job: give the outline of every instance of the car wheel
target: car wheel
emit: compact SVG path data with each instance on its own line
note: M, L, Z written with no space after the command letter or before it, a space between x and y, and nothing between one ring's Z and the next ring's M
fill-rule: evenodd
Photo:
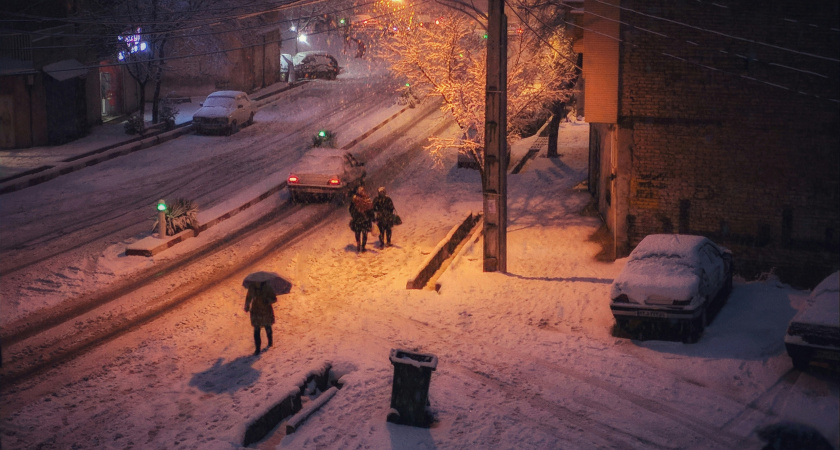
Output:
M807 357L799 356L794 356L796 357L791 357L794 368L798 370L802 371L806 370L809 366L809 361Z
M235 120L230 124L228 136L229 135L234 134L238 132L239 130L238 124Z
M299 203L299 199L298 195L294 192L290 192L290 201L292 204L296 204Z
M248 126L252 125L254 122L254 117L255 113L253 111L250 115L248 120L247 123Z
M688 321L684 330L683 339L683 343L692 344L698 342L705 328L707 321L707 315L705 307L700 316L692 320Z

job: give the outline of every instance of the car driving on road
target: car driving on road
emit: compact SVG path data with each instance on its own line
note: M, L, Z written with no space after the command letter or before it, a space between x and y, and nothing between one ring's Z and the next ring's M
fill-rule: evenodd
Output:
M800 370L806 369L812 361L832 364L836 369L840 363L840 272L835 272L826 278L813 289L807 300L806 306L797 313L789 324L784 340L787 353L791 357L794 367Z
M344 150L332 148L314 147L308 151L293 168L287 179L287 184L292 202L299 202L304 200L325 198L343 201L357 186L364 184L366 173L363 162L351 153Z
M252 124L256 109L247 94L241 91L220 91L210 94L193 115L193 126L197 133L224 132L229 135L238 131L241 125Z
M626 329L633 322L642 322L664 325L677 326L684 342L696 342L712 318L723 305L731 289L732 283L732 257L730 251L701 236L672 234L655 234L646 236L630 254L627 263L612 284L610 307L619 328Z

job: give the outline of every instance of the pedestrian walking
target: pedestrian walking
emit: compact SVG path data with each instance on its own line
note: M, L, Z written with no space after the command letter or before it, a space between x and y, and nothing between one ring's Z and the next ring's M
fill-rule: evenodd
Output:
M368 234L371 230L374 217L373 208L373 204L370 198L367 194L363 186L359 186L352 198L348 209L351 215L350 228L354 233L357 246L357 252L366 252L365 246L367 242Z
M392 229L395 224L395 208L392 199L386 195L386 191L384 187L379 187L377 196L373 201L373 210L375 213L375 218L379 231L379 239L380 247L391 246Z
M246 312L250 312L250 320L254 330L255 355L259 354L261 350L261 328L265 328L268 342L266 349L273 345L273 335L271 326L275 323L275 317L272 304L276 302L276 295L273 289L269 286L267 282L260 282L249 285L244 308Z

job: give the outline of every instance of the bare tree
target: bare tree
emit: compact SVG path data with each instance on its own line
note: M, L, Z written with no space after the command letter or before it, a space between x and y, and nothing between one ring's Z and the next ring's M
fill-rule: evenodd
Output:
M91 17L100 21L102 27L105 31L104 38L114 55L125 64L126 70L138 85L139 111L142 118L145 113L146 90L150 82L154 88L152 103L152 123L159 122L159 109L161 82L167 68L168 46L172 39L199 25L209 0L101 0L97 2L91 2Z

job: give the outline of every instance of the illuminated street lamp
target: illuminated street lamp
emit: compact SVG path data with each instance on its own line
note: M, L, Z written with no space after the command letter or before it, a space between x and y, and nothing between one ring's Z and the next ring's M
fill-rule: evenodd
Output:
M158 212L158 226L159 238L162 239L166 237L166 219L165 215L167 210L167 206L164 199L160 199L156 205L156 209Z

